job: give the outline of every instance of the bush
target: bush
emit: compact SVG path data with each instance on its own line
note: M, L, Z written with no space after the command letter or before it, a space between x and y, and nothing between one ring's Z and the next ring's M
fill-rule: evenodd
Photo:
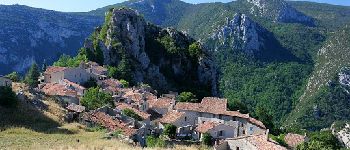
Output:
M133 118L138 121L142 121L143 120L142 117L137 114L132 110L127 108L127 109L122 110L122 113L127 116Z
M16 95L12 90L10 87L0 87L0 105L6 107L16 107L18 102Z
M212 136L208 133L204 133L202 136L202 142L204 145L211 146L212 144L212 140L213 140Z
M120 81L120 82L123 86L123 88L128 88L129 86L129 82L125 80L122 79L118 81Z
M113 106L113 100L111 95L107 93L103 92L100 92L100 88L98 87L94 87L96 88L89 88L82 98L81 100L81 104L87 108L89 110L93 110L102 107L106 105Z
M5 76L14 82L19 82L20 80L20 76L17 72L13 72Z
M189 44L189 48L188 50L191 57L196 57L196 58L200 56L202 52L200 45L198 42L196 42L192 43L190 46Z
M194 103L197 102L196 97L197 96L190 92L182 92L177 98L178 101L181 102L190 102Z
M335 136L329 131L320 131L322 132L317 132L311 133L310 138L310 140L299 145L297 147L298 150L330 150L339 149L342 147L341 145Z
M159 138L152 136L147 136L146 141L147 148L148 147L152 147L150 148L159 147L163 148L167 146L166 145L165 141Z
M280 134L279 136L275 136L271 134L269 134L270 138L277 142L281 145L285 147L286 147L289 145L285 142L284 137L285 139L285 134Z
M173 125L169 124L166 124L164 128L163 134L169 137L170 138L174 139L176 137L176 133L177 127Z

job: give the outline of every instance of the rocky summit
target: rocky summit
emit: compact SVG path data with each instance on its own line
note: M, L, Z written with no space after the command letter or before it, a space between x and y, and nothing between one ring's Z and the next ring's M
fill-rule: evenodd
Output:
M119 67L124 64L128 64L128 77L135 83L148 83L158 90L168 90L185 89L194 85L202 85L207 90L216 92L216 74L213 63L211 59L204 49L201 48L199 43L187 35L172 28L161 28L146 22L140 14L130 9L112 9L107 14L105 24L101 27L97 28L93 37L87 40L84 48L91 51L95 51L102 50L104 58L103 64ZM189 50L191 46L198 45L198 52L193 53Z

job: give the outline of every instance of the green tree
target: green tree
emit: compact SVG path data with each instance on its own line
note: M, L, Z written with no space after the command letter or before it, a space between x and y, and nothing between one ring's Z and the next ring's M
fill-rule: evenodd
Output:
M194 103L197 102L196 97L197 96L190 92L182 92L182 94L181 92L179 96L178 94L177 100L180 102L190 102Z
M165 141L160 138L159 138L152 136L147 136L146 141L147 147L153 148L157 147L161 147L160 148L167 146L166 145Z
M234 111L238 111L238 110L242 113L246 114L250 112L249 111L245 104L244 105L241 101L237 100L232 100L234 101L230 101L228 104L228 106L229 110Z
M201 55L202 51L199 43L197 42L195 42L190 45L189 46L188 50L191 57L199 57Z
M118 69L116 67L112 66L107 66L108 72L108 77L113 78L117 78L118 73Z
M16 95L12 90L10 87L0 87L0 105L6 107L16 107L18 102Z
M92 78L89 79L89 80L84 83L83 84L84 87L87 88L97 87L98 86L97 83L96 79Z
M130 109L126 108L128 109L123 109L122 112L123 114L132 118L138 121L142 121L143 120L142 117L137 114L131 109Z
M129 82L123 79L119 80L119 81L123 86L124 88L128 88L129 86Z
M278 135L278 133L275 129L275 127L272 120L273 120L273 116L271 115L270 114L264 107L260 106L258 106L255 112L256 112L257 118L264 123L265 126L269 129L270 129L272 134L277 135Z
M81 104L87 108L89 110L93 110L102 107L106 105L113 106L113 100L111 95L107 93L103 92L101 92L99 87L92 87L94 88L89 88L81 99Z
M208 133L204 133L202 136L202 140L201 138L203 144L209 146L213 145L212 144L212 140L213 140L212 136Z
M31 87L37 87L38 84L38 82L39 84L38 79L40 75L39 69L36 63L32 64L32 65L26 75L25 80L24 80L26 84L27 84Z
M19 82L20 80L20 76L17 72L13 72L5 76L6 77L13 81L14 82Z
M311 133L310 138L308 142L305 142L297 146L297 149L300 150L332 150L339 149L342 147L341 145L335 136L329 131L320 131L322 132L317 132Z
M177 127L171 124L166 124L164 128L163 134L169 137L169 138L173 138L172 139L176 137L176 133Z

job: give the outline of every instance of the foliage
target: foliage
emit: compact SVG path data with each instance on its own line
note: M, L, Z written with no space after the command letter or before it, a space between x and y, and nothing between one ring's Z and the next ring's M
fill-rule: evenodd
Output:
M196 95L192 94L194 93L188 92L184 92L180 93L177 97L177 101L182 102L189 102L193 103L197 102Z
M285 140L284 137L285 139L285 134L281 134L278 136L274 136L276 135L269 134L269 137L273 139L273 140L277 142L281 145L285 147L288 147L288 145Z
M13 81L14 82L19 82L20 80L20 76L17 72L13 72L5 76L6 77Z
M128 88L129 86L129 82L125 80L122 79L118 81L123 85L124 88Z
M157 40L164 46L168 53L172 54L176 54L180 52L180 50L176 45L175 41L168 35L165 36Z
M317 132L311 133L310 138L310 140L299 145L298 144L297 150L331 150L340 149L341 147L341 145L335 136L329 131L320 131L322 132Z
M108 77L111 78L116 78L117 77L117 73L118 71L116 67L111 66L107 66L108 72Z
M118 138L122 137L123 133L123 131L121 130L117 130L113 132L112 135L113 137Z
M165 141L160 138L159 138L152 136L147 136L146 141L147 147L153 148L157 147L162 148L166 147L166 145Z
M250 113L249 112L249 111L246 105L240 101L238 100L232 100L234 101L229 101L228 104L228 109L232 111L238 111L244 114Z
M273 122L272 123L273 117L264 107L258 106L255 112L257 117L260 121L264 123L265 126L269 129L270 129L272 134L277 135L278 133Z
M100 125L94 125L96 126L86 128L85 131L90 132L105 132L108 130L106 128Z
M223 93L224 97L228 98L229 107L233 107L231 104L238 100L245 105L250 113L254 116L256 115L257 106L264 107L273 118L273 122L278 126L283 119L291 112L294 106L298 103L298 99L302 94L304 86L307 81L306 79L311 71L311 66L295 62L285 63L277 63L263 64L255 63L243 57L244 58L234 58L238 61L234 63L229 63L221 68L223 73L222 77L220 80L220 89Z
M113 100L111 95L107 93L101 92L99 87L92 87L94 88L89 88L81 99L81 104L87 108L89 110L93 110L104 106L107 105L113 106Z
M176 133L177 127L174 125L170 124L166 124L164 127L164 129L163 134L169 137L169 138L173 138L172 139L176 137Z
M191 44L191 46L190 44L188 49L190 56L195 57L196 57L196 58L200 56L202 52L200 45L198 42L195 42Z
M32 64L32 65L26 75L24 82L30 86L31 87L37 87L38 83L39 83L38 80L38 79L40 75L39 69L36 63Z
M106 42L107 32L110 26L110 22L112 18L113 13L112 12L113 9L109 9L111 10L107 12L105 19L105 23L103 25L99 35L99 39Z
M127 109L123 109L122 112L123 114L134 119L138 121L142 121L143 120L142 117L137 114L131 109L125 108Z
M18 102L16 95L12 90L11 87L1 86L0 87L0 105L6 107L16 107Z
M81 62L86 62L88 61L87 57L87 53L86 49L82 48L81 50L80 48L78 55L76 57L72 57L68 55L62 54L64 55L61 55L58 61L54 62L53 66L66 67L77 67L79 66Z
M90 88L99 86L97 84L97 83L96 79L92 78L89 79L89 80L82 84L85 88Z
M213 138L209 133L205 133L202 135L202 139L201 139L203 144L209 146L213 145L212 144Z

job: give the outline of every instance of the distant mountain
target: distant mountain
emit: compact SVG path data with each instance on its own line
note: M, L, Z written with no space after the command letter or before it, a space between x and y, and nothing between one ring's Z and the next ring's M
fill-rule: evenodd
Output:
M83 14L65 13L27 7L28 6L12 5L8 6L4 5L0 5L0 70L0 74L6 74L15 71L23 73L34 61L41 65L45 59L47 63L51 63L58 58L61 54L76 54L78 49L82 46L84 40L93 30L96 26L102 23L102 19L96 17Z

